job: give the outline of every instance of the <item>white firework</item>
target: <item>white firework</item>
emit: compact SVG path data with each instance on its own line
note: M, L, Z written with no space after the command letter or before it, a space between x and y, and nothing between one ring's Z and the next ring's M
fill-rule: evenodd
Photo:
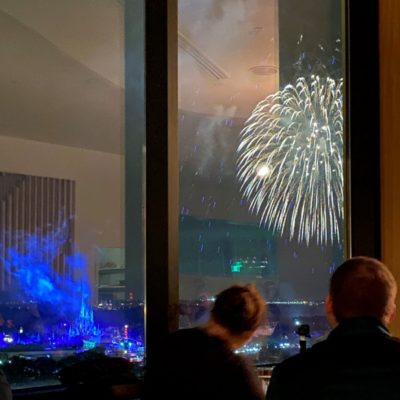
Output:
M290 239L296 238L300 242L305 240L308 244L312 237L319 243L340 241L340 224L344 217L343 172L343 119L342 80L338 81L313 75L309 78L298 78L295 85L289 85L258 103L241 133L238 151L238 177L241 183L241 191L249 201L251 211L255 211L269 228L282 234L288 229Z

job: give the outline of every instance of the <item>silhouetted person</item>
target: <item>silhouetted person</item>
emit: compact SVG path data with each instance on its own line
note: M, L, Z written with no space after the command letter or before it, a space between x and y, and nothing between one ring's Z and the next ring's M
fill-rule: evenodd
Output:
M12 394L10 386L3 371L0 368L0 400L12 400Z
M145 380L145 399L159 399L164 398L192 400L208 399L229 400L258 400L264 397L261 383L256 374L253 366L233 351L242 346L249 340L264 318L265 310L265 302L254 286L243 286L235 285L223 291L218 295L212 308L209 321L202 327L180 330L170 335L160 355L158 364L150 366L151 371Z
M291 357L275 367L267 393L267 400L305 399L310 400L355 400L400 399L400 341L390 336L387 326L393 318L396 310L395 299L397 292L397 286L393 276L386 266L377 260L365 257L356 257L344 262L331 276L330 289L325 305L327 316L334 328L327 339L315 345L304 353Z

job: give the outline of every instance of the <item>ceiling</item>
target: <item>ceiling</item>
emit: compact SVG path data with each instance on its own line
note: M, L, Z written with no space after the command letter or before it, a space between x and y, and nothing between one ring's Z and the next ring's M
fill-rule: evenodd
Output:
M277 0L181 0L179 10L180 49L179 56L179 108L207 115L213 114L224 115L228 117L247 118L256 104L267 95L273 93L278 86L278 75Z
M0 45L0 86L1 90L0 103L0 134L9 136L113 153L121 153L124 115L123 64L123 9L121 3L115 0L0 0L0 35L2 39Z
M0 0L0 58L0 134L4 135L118 154L123 152L124 108L124 2L120 0ZM179 109L202 114L246 118L256 103L278 87L277 32L277 0L180 0L179 9Z

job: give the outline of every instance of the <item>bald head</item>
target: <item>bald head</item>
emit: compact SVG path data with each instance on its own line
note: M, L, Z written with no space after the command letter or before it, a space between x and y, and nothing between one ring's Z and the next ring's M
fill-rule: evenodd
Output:
M395 308L395 299L397 292L397 285L393 276L387 267L381 262L375 259L366 257L355 257L346 261L340 266L335 271L331 278L329 295L331 304L331 310L336 321L339 322L345 319L357 317L374 317L387 324L394 314Z

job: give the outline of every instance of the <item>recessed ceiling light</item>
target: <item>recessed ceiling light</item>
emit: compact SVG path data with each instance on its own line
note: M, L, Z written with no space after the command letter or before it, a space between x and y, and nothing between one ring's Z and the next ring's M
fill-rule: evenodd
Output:
M273 75L277 73L277 67L273 65L259 65L249 68L249 71L253 73L255 75L262 76Z

